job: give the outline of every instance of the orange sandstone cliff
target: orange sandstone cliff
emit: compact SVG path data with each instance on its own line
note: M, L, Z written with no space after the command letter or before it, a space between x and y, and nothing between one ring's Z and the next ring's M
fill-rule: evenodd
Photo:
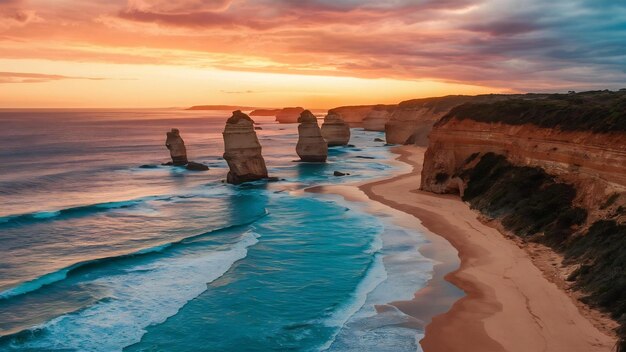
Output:
M338 115L347 123L352 127L358 127L362 126L364 119L375 109L379 110L384 109L393 110L395 107L395 105L385 105L379 104L377 105L346 106L344 106L335 108L328 110L328 114Z
M435 122L449 112L452 108L468 102L474 102L493 101L507 99L515 96L512 95L504 95L490 94L488 95L469 96L461 95L453 95L441 97L414 99L401 102L394 111L389 120L385 125L386 138L387 143L396 144L414 144L424 146L427 144L427 137Z
M561 253L564 258L563 273L584 302L605 311L621 324L619 350L626 350L626 90L616 92L604 91L538 96L528 99L520 97L488 103L469 103L457 106L435 123L430 135L422 172L421 188L426 191L457 194L488 218L497 219L503 228L525 240L544 244Z

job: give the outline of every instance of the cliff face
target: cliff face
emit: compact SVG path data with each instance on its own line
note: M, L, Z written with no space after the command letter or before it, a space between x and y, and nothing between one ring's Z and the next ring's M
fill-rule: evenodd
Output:
M456 95L431 98L415 99L401 102L394 111L389 120L385 125L386 138L387 143L396 144L414 144L422 146L427 146L427 137L431 130L435 122L445 115L453 108L462 104L469 102L502 100L512 97L511 95L487 95L471 96Z
M256 109L258 110L254 110L248 115L251 116L275 116L278 114L283 110L281 109Z
M506 157L513 165L537 167L567 183L575 185L579 192L576 202L591 210L595 209L607 194L623 192L626 188L626 109L626 92L592 92L570 95L554 95L531 100L515 99L490 103L475 103L463 105L454 109L436 124L429 137L429 145L425 157L422 179L422 189L442 193L457 192L463 194L464 186L459 177L452 177L468 164L468 159L491 152ZM449 179L443 181L444 175L449 175Z
M489 152L504 156L513 164L523 166L538 167L566 182L577 186L579 190L578 202L588 209L598 208L599 204L610 194L626 190L626 134L622 133L603 134L579 131L564 131L538 127L530 124L517 126L500 123L488 123L469 120L459 120L453 118L433 129L429 137L430 141L425 157L421 186L425 190L441 193L463 193L465 185L458 177L454 177L470 157L478 153L474 158ZM443 182L444 175L450 176Z
M489 217L499 219L504 228L523 238L543 243L562 253L571 273L567 279L584 294L586 302L606 310L621 323L622 349L626 347L626 251L626 163L626 92L590 92L577 94L545 96L539 99L516 99L491 103L466 104L455 108L435 124L430 135L422 172L421 189L437 193L457 193L473 207Z
M393 110L395 107L395 105L377 105L348 106L339 107L328 110L328 114L334 114L338 115L351 127L360 127L362 124L364 119L375 109L380 109Z
M378 131L382 132L385 131L385 125L389 120L395 108L390 108L384 105L377 105L369 112L363 120L363 129L370 131Z

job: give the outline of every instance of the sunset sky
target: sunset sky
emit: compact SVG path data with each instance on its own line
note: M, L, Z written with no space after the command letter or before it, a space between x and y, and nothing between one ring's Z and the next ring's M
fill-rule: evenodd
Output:
M239 104L271 107L293 105L322 108L351 104L392 103L411 98L452 94L473 94L493 92L557 91L626 88L626 1L616 0L300 0L0 0L0 107L169 107L202 104Z

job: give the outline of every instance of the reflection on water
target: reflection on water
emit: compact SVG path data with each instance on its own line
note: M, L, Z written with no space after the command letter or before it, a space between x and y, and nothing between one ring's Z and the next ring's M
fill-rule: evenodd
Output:
M426 281L432 266L416 252L403 259L397 256L407 247L395 248L394 241L406 240L411 249L423 243L419 234L404 231L337 199L289 191L319 184L349 182L384 176L392 168L384 161L392 157L388 149L373 140L381 134L353 129L352 147L330 147L328 163L299 163L295 161L296 125L277 125L268 119L260 121L264 130L257 131L271 175L285 180L273 183L263 181L237 186L221 183L227 171L222 157L221 133L225 117L204 112L176 112L181 118L171 119L172 111L141 111L43 112L14 114L0 111L0 120L19 132L4 137L9 143L0 153L7 161L0 166L0 193L7 202L0 215L0 246L4 254L0 261L0 350L40 350L61 349L73 351L158 350L307 350L325 348L344 350L344 346L362 346L365 341L393 340L397 350L416 349L414 341L420 327L406 322L406 316L391 312L370 321L374 306L405 298ZM208 164L212 170L200 173L159 165L169 157L163 143L165 130L179 128L188 148L190 159ZM333 177L333 171L350 172L351 176ZM364 327L376 333L368 335Z

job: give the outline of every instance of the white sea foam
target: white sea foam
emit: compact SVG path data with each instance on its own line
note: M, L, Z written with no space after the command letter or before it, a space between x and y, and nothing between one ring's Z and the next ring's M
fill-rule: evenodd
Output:
M61 211L56 210L54 211L43 211L35 213L33 213L32 217L36 219L46 219L55 217L61 214Z
M330 340L319 349L323 351L391 351L395 352L406 351L421 351L418 342L423 336L423 332L405 327L407 323L421 324L416 319L405 314L389 303L395 301L412 299L415 292L424 286L432 274L433 262L423 257L418 250L426 241L419 233L398 227L387 223L384 231L378 238L382 245L377 255L376 264L357 290L357 297L350 306L337 312L342 318L334 317L330 320L334 326L340 326ZM381 312L377 312L376 306L385 307ZM372 249L381 246L374 241ZM386 275L376 274L382 272Z
M324 323L330 327L336 328L332 336L325 344L320 347L322 351L327 350L333 343L337 335L349 319L362 308L366 301L368 294L374 290L379 285L386 280L387 276L383 262L382 255L377 253L372 264L365 277L359 284L353 294L352 299L343 306L334 312Z
M248 248L258 242L259 235L253 232L246 232L239 242L224 250L188 252L181 255L161 259L152 263L135 267L127 271L95 280L94 283L107 287L110 291L110 298L79 312L58 317L38 327L47 331L42 337L25 343L23 347L37 350L64 349L82 351L121 351L124 347L140 341L147 326L164 322L167 318L176 314L180 308L206 290L207 284L224 275L234 263L246 257Z
M62 269L41 276L29 281L20 284L14 287L1 292L0 293L0 299L7 299L35 291L47 285L66 279L69 272L88 264L109 259L114 260L112 259L120 258L132 255L138 255L156 252L160 252L172 245L172 243L167 243L165 244L142 249L127 255L122 255L118 257L100 258L77 263Z
M50 273L46 274L42 276L27 282L22 283L15 287L8 289L4 291L0 292L0 299L6 299L23 294L34 291L44 286L55 282L60 281L66 278L69 271L73 269L73 266Z

